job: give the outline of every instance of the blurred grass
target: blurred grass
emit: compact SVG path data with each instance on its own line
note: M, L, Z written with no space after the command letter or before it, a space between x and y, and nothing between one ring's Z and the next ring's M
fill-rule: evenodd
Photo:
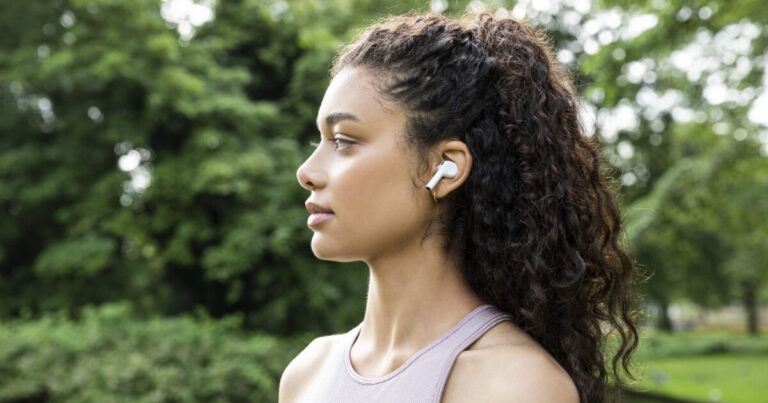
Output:
M651 391L681 398L703 401L719 401L731 403L768 403L768 355L725 354L652 359L642 363L645 375L642 381L632 389L640 391Z
M768 339L766 335L751 336L742 331L718 330L712 330L681 331L670 333L666 333L654 330L642 330L640 337L640 344L635 356L637 360L720 354L768 354Z
M731 403L768 403L768 335L751 336L741 331L709 329L701 331L683 331L672 333L665 333L652 330L644 330L641 334L640 344L635 356L635 373L642 378L632 389L638 391L655 393L698 401L717 401Z

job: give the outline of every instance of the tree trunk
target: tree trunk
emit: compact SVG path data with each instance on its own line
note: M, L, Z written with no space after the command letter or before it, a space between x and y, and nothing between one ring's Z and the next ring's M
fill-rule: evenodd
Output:
M750 335L757 336L759 332L758 324L757 303L757 286L755 282L745 281L743 283L743 301L747 316L747 330Z
M661 330L667 332L672 332L673 331L671 320L668 313L669 304L665 301L660 302L660 308L657 326L658 330Z

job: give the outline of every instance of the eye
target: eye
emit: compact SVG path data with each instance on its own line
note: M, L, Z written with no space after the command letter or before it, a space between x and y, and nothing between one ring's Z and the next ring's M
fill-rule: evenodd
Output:
M352 142L342 139L338 138L329 139L332 141L336 144L335 150L342 150L347 148L347 146L344 146L340 147L340 144L351 144ZM309 141L309 145L315 148L319 147L321 143L313 141Z
M337 138L333 138L335 139L331 139L336 143L336 150L340 150L339 145L340 143L338 142L349 144L351 144L351 142L343 139ZM343 147L340 149L345 149L346 147L347 146Z

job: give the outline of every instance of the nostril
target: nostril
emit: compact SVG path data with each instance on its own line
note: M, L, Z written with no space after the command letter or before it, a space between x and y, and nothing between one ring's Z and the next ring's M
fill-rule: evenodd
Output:
M297 179L299 184L304 188L309 190L313 190L321 188L324 182L324 173L317 170L312 170L309 166L303 165L297 170Z

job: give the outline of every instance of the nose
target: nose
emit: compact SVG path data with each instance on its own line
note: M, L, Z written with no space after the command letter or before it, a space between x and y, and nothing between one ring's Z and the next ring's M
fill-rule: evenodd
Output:
M314 163L311 155L297 170L297 177L298 181L302 187L308 190L313 191L324 186L325 180L325 176Z

